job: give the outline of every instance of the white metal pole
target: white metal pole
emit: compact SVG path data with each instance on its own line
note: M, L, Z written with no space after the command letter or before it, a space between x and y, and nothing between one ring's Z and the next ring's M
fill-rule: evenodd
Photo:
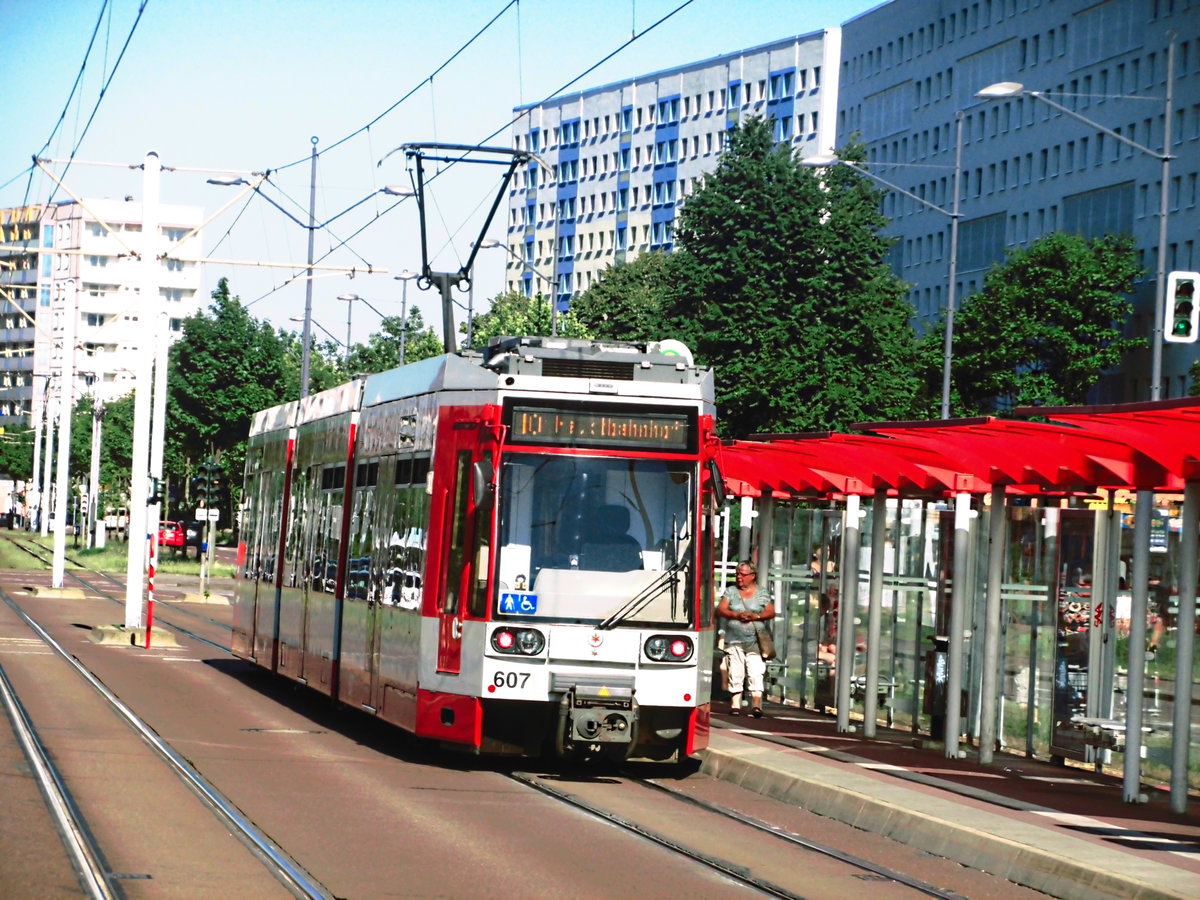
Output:
M158 233L159 201L161 166L157 153L149 150L145 158L143 177L143 243L140 268L142 277L141 295L147 306L139 318L139 343L137 359L131 463L125 627L136 628L142 624L142 599L149 533L147 529L147 503L149 490L153 361L152 349L155 329L152 300L159 293L157 263L149 237Z
M1158 217L1158 244L1156 260L1156 290L1151 341L1152 358L1150 400L1161 399L1163 344L1165 321L1168 220L1173 94L1173 76L1175 45L1173 32L1167 51L1163 146L1161 158L1161 177Z
M1172 811L1181 814L1187 812L1191 713L1193 692L1192 665L1195 636L1197 570L1197 534L1200 515L1200 481L1192 480L1186 483L1181 523L1180 558L1180 574L1176 636L1176 668L1172 725L1172 761L1170 785L1170 799Z
M1144 680L1148 604L1150 519L1155 514L1153 491L1139 489L1136 493L1131 580L1132 596L1126 690L1125 745L1123 765L1123 800L1132 803L1142 802L1141 784L1141 764Z
M144 298L143 309L149 317L149 332L153 341L154 374L152 400L149 465L149 475L159 486L159 502L146 505L149 564L148 590L146 647L150 647L150 631L152 626L155 591L154 576L156 572L160 550L157 538L163 511L162 492L165 488L163 459L164 455L169 359L169 326L166 314L166 307L157 283L157 264L161 242L161 230L159 226L159 210L155 210L153 229L143 222L143 254L154 262L155 284L151 286L152 292Z
M837 710L837 732L848 732L851 728L849 718L852 696L852 679L854 675L854 658L856 642L855 626L859 581L858 565L861 535L860 522L860 510L861 498L857 493L846 496L841 554L841 578L838 604L835 667L835 687Z
M42 479L43 488L39 501L40 534L43 538L49 535L49 502L52 498L51 479L54 451L53 452L54 420L58 409L57 401L53 399L51 384L49 376L47 376L47 399L46 404L47 414L46 425L44 433L44 467Z
M62 312L62 342L59 401L58 467L56 473L56 501L55 514L56 522L52 569L52 587L62 589L65 569L66 517L70 502L69 479L72 387L74 379L75 320L78 314L76 286L73 277L65 282Z
M948 627L947 686L945 721L945 742L944 753L947 758L957 758L959 754L959 739L961 731L961 696L963 679L964 633L969 578L971 495L964 492L956 495L955 500L953 559L952 569L953 579Z
M102 436L102 423L104 412L104 404L94 400L92 428L91 451L89 473L89 509L93 518L94 534L92 546L103 549L105 542L104 511L99 508L99 481L100 455Z
M954 320L957 297L957 266L960 212L963 139L963 111L959 110L955 112L956 122L956 142L953 186L954 196L952 202L947 297L943 360L943 384L941 408L941 419L950 419L951 405L951 372L952 368Z
M24 527L31 532L34 528L34 511L41 517L41 446L47 410L49 377L47 374L43 392L39 401L35 390L34 399L31 405L31 412L34 424L32 480L26 494L26 506L27 520Z
M868 620L867 629L863 735L867 738L875 738L878 707L879 662L881 657L882 611L883 582L885 562L887 521L887 489L879 488L874 494L872 504L872 534L870 560ZM897 501L897 522L899 523L900 505Z
M999 716L1002 612L1002 587L1005 574L1007 509L1005 484L997 484L992 487L989 524L989 546L986 583L985 617L983 631L983 668L981 689L979 759L984 765L992 762L999 732L998 723L1003 719Z
M402 306L400 342L399 353L399 366L405 365L406 338L408 328L407 313L407 285L409 279L405 278L402 282Z

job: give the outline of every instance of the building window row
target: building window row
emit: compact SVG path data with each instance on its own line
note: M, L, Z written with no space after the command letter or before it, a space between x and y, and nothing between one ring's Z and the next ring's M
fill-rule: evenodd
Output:
M821 66L777 73L746 85L736 82L723 88L699 92L693 95L665 99L645 106L627 107L618 114L599 115L563 123L551 130L552 141L545 149L600 139L617 137L642 128L673 124L711 113L740 108L768 100L777 101L796 97L797 86L802 94L821 85ZM540 129L532 129L524 135L516 135L514 143L517 150L524 148L532 152L540 152Z

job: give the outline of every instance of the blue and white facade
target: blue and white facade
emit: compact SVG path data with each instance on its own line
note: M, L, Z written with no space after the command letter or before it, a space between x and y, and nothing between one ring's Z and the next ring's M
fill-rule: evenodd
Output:
M676 212L706 173L714 168L727 130L747 115L774 115L778 137L806 156L833 151L839 32L835 29L790 38L719 57L556 98L539 105L516 109L515 148L537 154L544 164L531 163L514 182L509 199L507 288L528 294L547 293L556 285L559 309L566 309L573 295L590 287L606 267L650 250L672 250Z

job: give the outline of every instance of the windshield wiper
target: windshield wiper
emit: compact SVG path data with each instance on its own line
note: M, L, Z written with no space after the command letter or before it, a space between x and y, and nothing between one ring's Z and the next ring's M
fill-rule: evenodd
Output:
M678 561L667 569L657 578L597 626L600 630L609 630L643 610L652 600L656 598L665 584L670 581L674 599L674 593L677 588L677 581L674 576L687 567L688 560L685 558Z

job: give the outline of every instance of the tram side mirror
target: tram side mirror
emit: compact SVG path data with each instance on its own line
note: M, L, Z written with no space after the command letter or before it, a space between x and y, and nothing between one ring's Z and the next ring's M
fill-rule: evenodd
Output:
M477 510L489 508L493 498L493 480L494 472L492 463L490 459L483 459L475 462L472 468L472 485L474 505Z
M727 500L724 482L715 460L711 459L707 462L715 501L718 507L723 507Z

